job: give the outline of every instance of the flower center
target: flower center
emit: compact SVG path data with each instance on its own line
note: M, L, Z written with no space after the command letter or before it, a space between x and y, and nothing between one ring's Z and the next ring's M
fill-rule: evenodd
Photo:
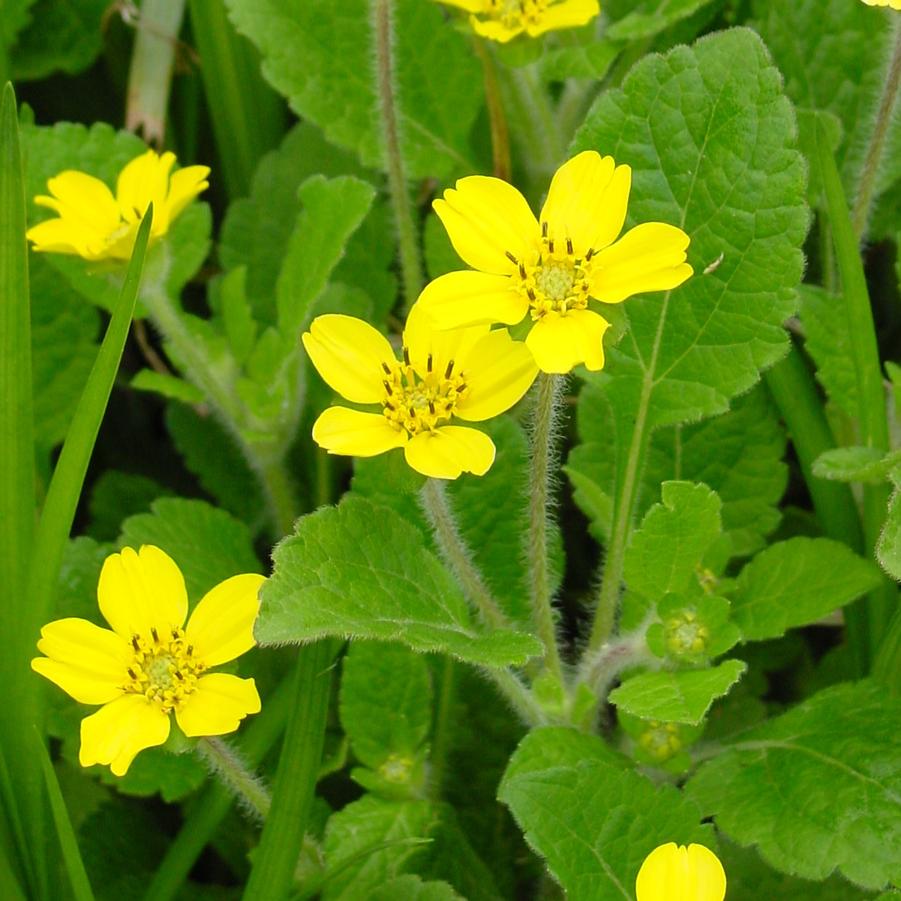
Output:
M144 695L148 700L159 704L164 713L168 713L195 689L198 678L205 668L202 662L195 657L193 646L186 643L184 632L181 628L172 628L169 637L162 637L156 629L152 627L150 641L135 633L131 641L134 654L132 663L128 670L130 681L123 687L126 691Z
M705 648L709 637L709 629L697 620L697 616L693 610L684 610L680 614L669 619L665 624L666 642L670 651L676 655L695 654L702 652Z
M410 363L409 350L403 347L404 363L396 363L393 367L383 363L385 377L383 383L386 394L383 404L383 413L396 427L404 429L412 436L424 431L433 431L441 424L451 419L458 400L467 387L463 374L454 371L454 361L449 362L443 373L434 371L432 356L428 357L425 376L420 375Z
M548 0L491 0L491 8L488 14L493 18L500 21L507 28L515 28L522 27L525 23L538 24L547 6Z
M648 725L648 729L639 737L639 743L649 755L661 762L666 761L681 750L682 744L679 735L678 725L673 723L662 723L652 720Z
M576 258L571 238L559 243L548 237L548 223L542 223L542 235L540 248L531 260L518 260L511 252L507 253L508 258L518 266L517 274L513 276L519 290L528 300L532 319L536 321L551 312L563 315L572 310L583 310L587 308L589 295L589 263L594 251L589 251L584 258Z

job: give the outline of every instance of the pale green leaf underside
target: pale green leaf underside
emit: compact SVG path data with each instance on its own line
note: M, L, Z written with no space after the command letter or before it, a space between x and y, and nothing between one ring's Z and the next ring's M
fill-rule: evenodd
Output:
M617 901L634 898L635 878L645 856L658 845L670 841L686 844L695 841L715 848L715 840L709 826L701 826L698 808L670 785L656 785L616 759L600 740L568 729L538 729L527 736L516 751L498 791L498 798L509 807L531 847L544 858L551 873L571 898L586 901Z
M739 625L746 640L760 640L782 636L788 629L810 623L859 597L877 585L880 578L876 567L859 557L843 543L824 538L797 537L773 545L760 553L742 570L732 602L732 618Z
M474 664L499 667L523 663L541 652L537 639L523 633L500 631L481 633L474 625L461 592L437 558L425 547L423 534L392 510L377 506L359 497L349 496L336 508L325 508L299 520L296 533L281 543L274 552L275 569L262 594L262 606L255 632L261 644L310 641L326 636L349 637L401 642L418 651L442 651Z
M263 56L263 74L301 116L318 124L334 144L356 151L366 165L379 166L383 159L376 90L374 44L369 0L348 0L337 5L330 0L226 0L235 25L257 45ZM395 5L396 92L399 106L398 118L408 177L475 172L467 138L482 101L481 69L464 36L446 25L439 5L421 0L400 0Z
M661 221L682 226L692 239L688 258L697 273L686 284L667 295L656 294L626 301L630 330L609 357L607 387L617 408L631 411L648 405L650 426L688 421L724 411L731 396L746 390L758 379L759 370L774 363L786 351L787 339L781 322L794 310L794 291L804 266L800 247L807 229L803 161L795 149L794 115L781 90L780 77L759 38L749 30L735 29L700 39L692 48L678 47L664 56L647 58L636 65L619 90L602 94L575 138L572 150L595 149L633 167L633 189L628 222ZM719 260L718 266L705 275L704 269Z
M704 764L688 784L687 793L701 805L705 815L714 815L718 828L741 845L756 844L763 858L779 870L810 879L823 879L835 869L854 882L874 890L901 879L901 865L896 838L901 832L901 709L887 698L884 687L870 682L838 685L819 693L790 712L742 734L739 740L715 759Z
M728 660L713 668L704 670L648 673L629 678L610 694L610 701L630 714L646 719L695 725L702 721L714 700L726 694L742 675L748 666L741 660Z

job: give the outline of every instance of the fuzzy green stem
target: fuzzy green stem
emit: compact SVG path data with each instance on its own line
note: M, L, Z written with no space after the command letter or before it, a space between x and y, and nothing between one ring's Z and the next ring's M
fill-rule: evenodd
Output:
M597 695L599 703L603 704L615 677L628 667L652 660L646 639L647 623L634 632L604 644L595 652L584 657L580 665L580 682L584 683Z
M487 625L495 629L507 628L510 624L473 561L471 552L461 535L442 480L428 479L423 486L420 495L421 506L433 530L441 556L470 601L476 608Z
M328 714L335 643L329 639L300 648L294 684L293 706L285 734L273 791L272 807L266 820L256 857L243 897L247 901L281 901L288 896L293 888L295 870L307 827L321 760Z
M409 312L423 287L423 269L421 260L418 231L410 196L401 146L394 75L393 44L394 40L393 17L393 0L372 0L371 10L375 43L376 78L382 138L390 197L397 231L405 307Z
M881 365L870 301L856 234L851 221L839 173L822 125L817 122L817 154L824 185L827 207L844 297L845 320L847 324L854 362L858 396L858 415L862 444L885 452L889 447L889 433ZM885 580L881 586L869 595L867 605L870 658L874 657L897 602L896 588ZM866 556L873 557L886 514L889 492L888 484L864 485L864 531Z
M495 63L491 52L482 39L473 38L473 47L482 64L486 104L488 113L492 147L493 173L495 177L507 181L511 179L511 162L509 130L501 95Z
M525 724L530 727L536 727L547 724L548 720L547 715L531 691L521 680L517 675L508 669L501 670L485 669L483 673L496 687L507 700Z
M894 23L895 38L893 52L886 72L886 76L873 130L862 169L852 216L853 228L859 240L865 231L877 182L884 149L901 83L901 24Z
M195 747L198 753L223 783L245 806L260 822L265 820L271 808L271 797L258 776L249 769L237 751L219 738L206 738L198 741Z
M552 603L552 592L547 538L549 513L551 502L551 466L556 456L555 441L559 418L564 381L562 377L541 372L538 377L534 412L529 483L529 541L528 552L530 597L532 614L537 633L545 648L545 665L562 685L564 681L557 640L555 618Z

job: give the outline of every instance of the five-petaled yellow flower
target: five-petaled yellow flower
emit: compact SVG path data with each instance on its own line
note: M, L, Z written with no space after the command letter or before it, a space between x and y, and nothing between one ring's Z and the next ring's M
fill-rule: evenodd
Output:
M495 446L487 435L475 429L451 424L454 420L483 421L503 413L521 399L538 373L530 353L523 344L512 340L505 329L490 331L488 326L437 332L430 327L427 319L415 308L406 322L400 361L388 340L367 322L344 315L332 314L316 317L302 341L315 367L328 385L352 403L381 405L381 413L364 412L340 406L327 408L313 426L313 439L330 453L366 457L403 446L407 463L418 472L435 478L456 479L463 471L483 475L494 462Z
M870 6L888 7L892 9L901 11L901 0L863 0L864 3Z
M653 850L644 861L636 879L636 891L637 901L723 901L726 890L726 877L722 866L715 854L703 845L691 844L686 848L671 842L660 846Z
M514 187L494 177L466 176L433 204L459 256L475 270L447 273L429 284L418 300L438 328L451 328L491 322L514 324L530 313L533 324L525 340L541 370L548 373L565 373L581 362L590 370L601 370L604 364L603 335L609 324L602 316L588 308L589 297L605 303L618 303L635 294L675 288L692 275L692 267L685 262L689 238L679 227L657 222L638 224L617 240L625 221L631 182L631 168L588 150L569 160L555 173L539 220L535 219L524 197Z
M600 10L598 0L440 0L440 2L460 8L470 13L470 23L474 31L481 36L504 44L522 33L534 38L548 31L582 26L598 15Z
M171 224L187 205L208 187L209 168L205 166L190 166L169 174L177 158L170 151L159 155L151 149L127 164L118 176L115 198L105 182L83 172L68 169L47 181L49 195L35 196L35 203L53 210L59 215L35 225L26 233L37 251L78 255L88 260L128 260L131 256L140 222L150 203L155 205L150 240L166 235Z
M255 645L252 629L259 607L258 592L265 578L255 574L235 575L213 588L198 602L186 626L188 600L183 575L173 560L158 547L144 544L137 553L129 547L105 559L98 585L98 605L112 632L81 618L59 619L43 627L37 649L47 656L32 659L32 667L81 703L105 706L81 722L80 762L84 766L108 764L116 776L125 774L138 751L164 743L169 737L171 712L185 735L192 737L220 735L234 731L246 715L259 712L261 706L254 680L223 673L207 673L208 669L235 659Z

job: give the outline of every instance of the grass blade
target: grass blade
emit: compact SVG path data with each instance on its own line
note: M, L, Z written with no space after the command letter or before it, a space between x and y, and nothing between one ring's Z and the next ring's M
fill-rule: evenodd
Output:
M75 901L94 901L94 897L79 849L77 841L60 787L50 759L39 733L35 733L35 752L40 761L57 835L62 852L63 859Z

